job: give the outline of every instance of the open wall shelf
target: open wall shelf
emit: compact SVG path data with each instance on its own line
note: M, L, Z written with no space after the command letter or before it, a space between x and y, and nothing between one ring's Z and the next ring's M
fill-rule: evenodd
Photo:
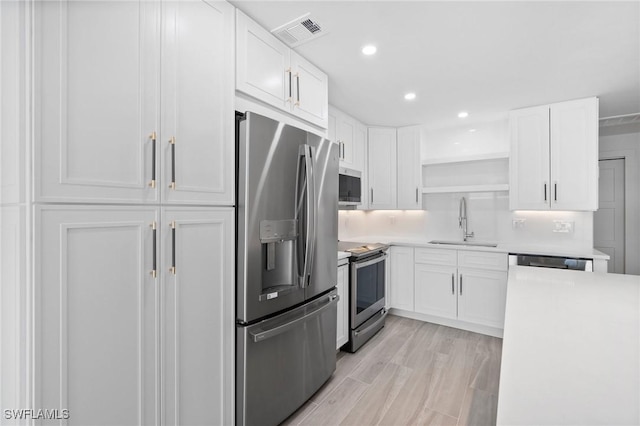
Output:
M422 163L422 194L473 192L509 191L509 153L493 153L477 155L434 160Z

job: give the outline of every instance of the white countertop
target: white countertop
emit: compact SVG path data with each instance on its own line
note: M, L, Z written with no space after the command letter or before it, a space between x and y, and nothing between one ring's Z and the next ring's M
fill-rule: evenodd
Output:
M391 245L448 249L482 251L505 253L532 254L555 256L577 257L595 259L609 260L610 256L592 248L560 248L552 246L547 246L507 243L502 243L494 241L484 241L490 243L497 243L497 247L467 246L463 245L431 244L427 240L416 238L405 238L378 236L372 236L360 237L345 239L341 239L341 241L354 241L379 242Z
M640 425L640 276L635 276L512 266L509 273L497 419L497 425Z

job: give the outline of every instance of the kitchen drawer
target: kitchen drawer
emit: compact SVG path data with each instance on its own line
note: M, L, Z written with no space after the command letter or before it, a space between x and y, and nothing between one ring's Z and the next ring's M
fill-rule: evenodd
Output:
M456 266L457 260L456 255L456 251L457 250L424 248L416 248L415 253L415 263L429 264L451 266Z
M469 268L502 271L506 271L508 268L508 257L506 253L501 253L477 251L460 250L457 252L458 260L457 258L459 268Z

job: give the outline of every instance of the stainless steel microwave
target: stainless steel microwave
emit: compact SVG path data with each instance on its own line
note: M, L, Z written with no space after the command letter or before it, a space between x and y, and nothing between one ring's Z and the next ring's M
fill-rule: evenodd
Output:
M355 170L344 168L339 168L339 194L338 201L340 206L356 206L362 204L362 187L361 172Z

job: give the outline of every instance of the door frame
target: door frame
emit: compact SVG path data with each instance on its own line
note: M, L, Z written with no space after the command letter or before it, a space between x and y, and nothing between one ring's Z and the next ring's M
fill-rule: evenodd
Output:
M638 161L636 151L629 149L622 150L600 151L598 160L607 160L624 159L625 163L625 167L624 171L625 177L625 206L624 210L625 214L625 274L640 274L640 266L636 265L636 261L640 255L640 225L636 219L640 213L640 198L634 192L633 188L637 185L638 177Z

